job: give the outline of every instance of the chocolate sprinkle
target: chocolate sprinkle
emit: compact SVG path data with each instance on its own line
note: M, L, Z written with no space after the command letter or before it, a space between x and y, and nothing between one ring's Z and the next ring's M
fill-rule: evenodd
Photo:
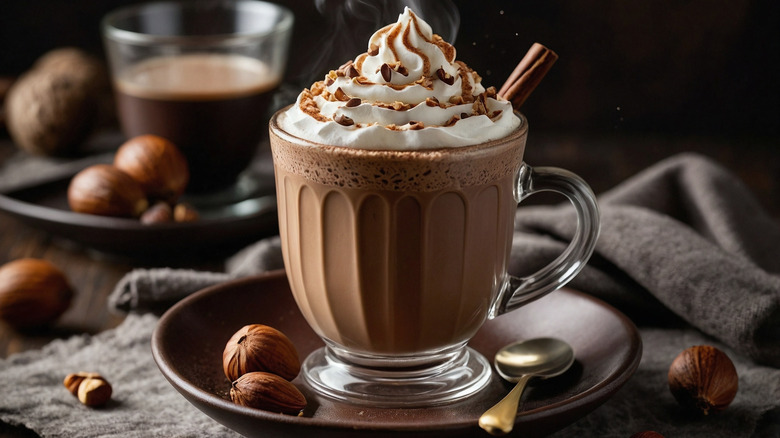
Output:
M386 63L383 63L380 69L382 77L386 82L390 82L392 78L392 70L390 66Z
M350 98L346 94L341 88L342 87L338 87L334 93L334 97L339 101L348 101Z
M371 45L368 52L366 53L370 56L374 56L378 55L379 51L379 47L375 45Z
M359 106L362 102L360 98L350 98L352 99L348 100L345 106L348 107L354 107Z
M354 121L350 118L342 114L338 114L340 115L335 116L333 120L337 123L344 126L350 126L354 124Z
M447 73L446 72L443 68L444 67L440 67L437 71L436 73L439 79L446 84L450 86L454 84L455 80L455 78Z

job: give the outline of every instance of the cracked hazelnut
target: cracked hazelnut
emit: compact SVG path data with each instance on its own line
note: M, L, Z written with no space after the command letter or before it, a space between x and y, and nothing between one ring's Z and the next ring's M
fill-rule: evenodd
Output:
M104 405L110 400L112 393L112 388L108 381L98 373L82 372L69 374L63 381L64 386L84 405L92 407L98 407Z
M292 380L297 376L300 370L300 363L296 349L290 340L280 331L268 326L260 324L245 325L233 335L227 343L223 353L223 369L226 376L230 381L234 381L248 372L262 371L275 374L287 380Z
M73 295L73 291L62 271L48 261L31 258L24 258L7 263L0 268L0 318L12 326L18 328L30 328L45 325L57 319L70 305Z
M706 415L710 410L719 411L726 409L735 397L738 390L738 375L732 362L726 354L714 347L706 345L690 347L679 354L672 363L668 372L668 381L670 390L677 402L686 407L697 410Z
M251 372L243 375L232 383L230 391L231 401L244 406L276 412L294 415L301 411L306 405L306 398L294 384L277 375L265 372Z

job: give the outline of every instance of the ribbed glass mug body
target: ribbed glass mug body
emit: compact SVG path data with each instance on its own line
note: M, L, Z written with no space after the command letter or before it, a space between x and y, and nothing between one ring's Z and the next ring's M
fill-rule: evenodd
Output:
M285 264L294 296L307 321L320 336L337 346L360 355L413 356L464 345L482 325L503 284L512 240L513 219L517 204L514 190L527 135L525 124L505 139L470 147L429 151L370 151L315 144L283 133L272 119L271 142L275 165L280 232Z

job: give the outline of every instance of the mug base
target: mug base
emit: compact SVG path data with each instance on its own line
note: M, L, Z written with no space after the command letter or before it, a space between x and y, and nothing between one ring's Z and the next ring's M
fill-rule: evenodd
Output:
M337 400L359 405L384 408L418 408L453 403L471 396L483 389L489 383L492 373L490 363L480 354L471 348L465 347L453 353L448 360L426 367L369 367L344 360L329 347L322 347L309 355L302 365L302 375L311 388L323 395Z

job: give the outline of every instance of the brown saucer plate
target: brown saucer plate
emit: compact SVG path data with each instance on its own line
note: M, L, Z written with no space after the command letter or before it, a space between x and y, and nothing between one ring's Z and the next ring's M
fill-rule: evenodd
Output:
M203 252L204 248L225 247L224 252L231 253L250 242L277 232L277 213L272 174L247 174L245 180L250 189L241 194L220 197L216 195L200 198L191 196L185 200L196 206L200 216L199 220L187 223L164 223L151 226L142 224L136 219L92 215L73 212L68 206L67 191L70 181L70 176L0 194L0 211L15 217L27 224L40 229L71 243L106 254L134 258L142 258L146 262L167 262L183 255Z
M294 382L307 397L308 405L301 416L283 415L236 405L229 398L230 383L223 374L221 353L226 342L237 329L248 323L263 323L277 328L289 336L303 358L323 344L306 323L295 304L284 271L276 271L265 275L233 281L202 290L178 303L162 316L152 338L152 349L155 361L165 377L184 397L203 412L232 429L248 437L341 437L424 436L428 437L487 436L477 425L478 417L507 393L511 386L494 375L488 387L470 399L446 406L416 409L380 409L347 404L316 395L299 376ZM500 347L513 341L542 336L557 336L573 345L576 358L574 366L562 376L530 385L524 394L515 429L517 436L542 436L563 428L590 412L611 397L631 376L638 366L642 351L641 339L633 323L617 310L597 299L573 290L565 288L508 314L487 322L469 345L491 359Z

